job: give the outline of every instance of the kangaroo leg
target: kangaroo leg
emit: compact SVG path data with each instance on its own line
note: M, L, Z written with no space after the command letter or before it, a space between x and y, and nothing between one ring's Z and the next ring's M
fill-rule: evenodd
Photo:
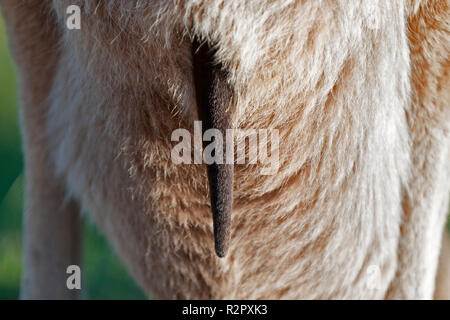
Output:
M26 207L24 219L24 275L21 296L26 299L66 299L77 298L80 294L79 290L68 290L66 283L68 275L66 271L68 266L80 263L81 252L80 239L81 223L76 205L67 199L64 190L64 185L55 175L49 154L49 146L47 142L46 117L48 106L47 100L58 58L57 43L58 39L57 28L52 19L48 1L34 0L30 1L0 0L1 9L7 24L11 48L19 73L21 97L21 119L23 130L23 139L25 159L26 195Z
M436 286L434 296L435 299L444 300L450 300L450 236L447 230L444 230L444 234L442 239L442 243L439 264L438 270L436 278Z
M415 299L431 299L433 296L440 249L441 237L448 208L450 185L450 170L449 166L450 148L450 109L447 104L450 99L450 78L448 72L449 62L450 28L448 22L450 15L450 3L431 0L415 9L409 18L409 31L411 66L412 98L411 106L407 113L412 148L411 155L411 177L405 190L403 223L401 227L401 237L398 250L398 266L397 273L390 287L389 298Z

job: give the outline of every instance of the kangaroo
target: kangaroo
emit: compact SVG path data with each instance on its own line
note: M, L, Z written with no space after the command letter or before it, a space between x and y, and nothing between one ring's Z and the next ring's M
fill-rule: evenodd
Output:
M448 257L441 250L450 193L450 153L450 2L436 0L324 1L140 0L0 0L20 81L22 135L25 156L26 204L24 219L24 272L21 296L26 299L79 299L79 291L66 289L66 266L81 263L81 211L86 211L107 238L138 284L152 298L185 299L412 299L448 298ZM278 170L273 174L261 175L261 163L225 163L177 164L172 161L172 133L181 127L192 134L196 120L202 122L204 131L212 129L223 134L227 129L269 129L278 131ZM67 28L68 6L80 8L80 30Z

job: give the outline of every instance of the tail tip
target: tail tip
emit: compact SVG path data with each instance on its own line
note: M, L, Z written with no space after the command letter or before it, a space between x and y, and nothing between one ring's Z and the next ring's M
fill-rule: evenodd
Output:
M224 244L217 244L216 242L215 246L215 250L216 254L219 258L225 258L228 252L228 246Z

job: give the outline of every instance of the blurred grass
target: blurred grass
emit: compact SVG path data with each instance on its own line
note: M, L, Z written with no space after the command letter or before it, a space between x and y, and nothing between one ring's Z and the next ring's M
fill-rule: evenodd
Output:
M23 166L17 108L16 79L15 70L8 51L4 24L0 17L0 300L7 299L17 299L19 294L20 279L22 270L22 236L23 184ZM84 266L82 266L86 294L88 299L145 299L145 297L127 273L112 250L103 237L91 223L85 223L84 234Z

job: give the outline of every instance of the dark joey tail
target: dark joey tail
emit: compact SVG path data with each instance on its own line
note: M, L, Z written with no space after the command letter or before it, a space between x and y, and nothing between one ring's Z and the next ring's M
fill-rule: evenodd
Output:
M222 133L222 137L226 137L226 129L231 129L231 106L232 90L227 81L227 75L222 66L214 60L215 50L207 43L201 43L199 39L195 38L192 45L193 63L193 72L195 84L196 96L199 116L202 123L203 132L209 129L217 129ZM214 163L207 165L208 178L209 182L211 206L213 219L215 250L219 257L224 257L227 253L229 247L231 232L231 218L233 194L233 164L227 164L224 160L223 164ZM225 143L223 149L226 155Z

